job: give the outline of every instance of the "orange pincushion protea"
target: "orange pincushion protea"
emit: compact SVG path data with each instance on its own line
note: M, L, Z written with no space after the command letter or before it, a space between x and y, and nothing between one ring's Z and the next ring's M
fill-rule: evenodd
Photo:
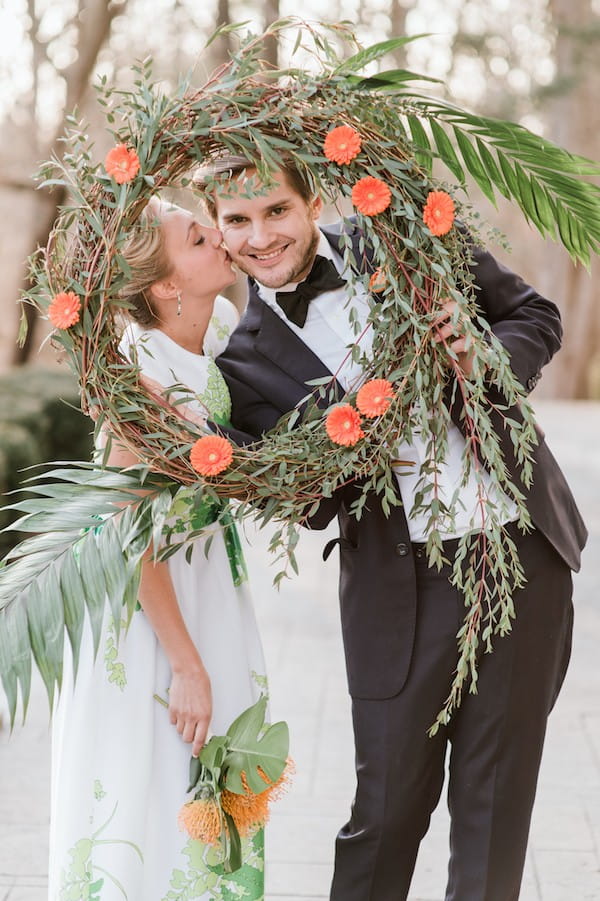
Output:
M364 415L368 417L376 417L381 415L386 412L394 395L394 390L392 385L387 379L373 379L365 383L359 390L357 394L356 403L358 410Z
M370 176L366 176L358 181L354 186L351 193L352 201L358 211L365 215L371 216L376 215L384 211L391 204L391 192L388 186L382 180Z
M207 435L197 440L190 451L190 461L194 469L202 475L207 476L216 475L225 470L231 463L233 459L233 448L230 442L222 436L214 435Z
M105 160L104 165L107 172L118 184L122 184L131 181L138 173L140 169L140 163L139 158L135 150L129 148L124 144L118 144L107 153Z
M339 164L347 164L359 154L361 149L361 138L358 132L349 126L340 126L335 128L327 134L324 144L324 152L326 157L330 160Z
M369 291L372 293L379 293L383 291L387 285L387 277L385 272L380 266L372 274L369 281Z
M181 808L178 815L178 823L181 830L187 832L191 838L207 844L217 844L221 835L221 817L217 800L213 797L204 799L198 799L185 803Z
M344 446L352 446L358 442L365 435L361 428L361 418L355 409L348 404L342 404L332 409L326 417L326 430L329 437L334 443Z
M265 790L257 795L249 789L245 774L242 772L240 777L245 790L245 794L238 794L224 789L221 795L222 809L232 817L241 836L247 836L256 829L262 827L269 819L269 806L272 801L278 800L286 790L290 775L295 771L293 760L288 759L285 769L279 779L275 783L270 783L268 778L259 766L258 771L266 786Z
M55 327L63 330L70 327L79 321L79 313L81 309L81 303L78 297L75 293L71 292L62 292L55 295L48 309L48 316L50 321Z
M453 225L454 221L454 203L452 197L447 193L443 191L431 191L428 195L426 204L423 211L423 220L433 235L437 236L441 236L449 232Z

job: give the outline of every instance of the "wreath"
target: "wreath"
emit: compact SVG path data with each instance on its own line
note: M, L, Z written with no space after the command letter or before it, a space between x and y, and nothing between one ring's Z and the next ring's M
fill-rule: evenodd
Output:
M477 312L470 271L470 246L457 219L480 239L465 187L469 175L491 201L497 192L515 202L542 234L559 238L574 259L587 263L600 242L598 188L585 179L600 170L590 161L572 155L516 124L473 115L421 90L419 83L436 81L400 68L362 76L363 69L412 39L393 39L361 50L346 27L284 21L258 37L235 25L240 48L199 90L184 85L168 96L153 80L150 61L135 67L135 88L123 92L102 80L97 89L115 145L103 161L97 159L83 124L71 118L64 161L43 166L40 186L67 185L72 200L59 217L47 247L32 259L33 287L25 298L54 324L53 338L78 376L83 409L140 457L140 467L122 474L93 463L60 468L28 480L29 498L13 505L24 514L12 527L37 534L12 550L0 575L0 672L14 719L19 688L26 707L33 655L52 698L61 673L65 627L77 658L85 606L97 641L105 593L111 599L117 627L123 602L130 612L135 607L141 555L153 541L164 558L176 548L184 523L189 541L195 537L194 512L208 500L218 506L231 496L243 498L236 515L277 523L271 547L281 554L292 569L299 527L325 498L350 481L362 485L353 512L359 517L370 493L377 492L386 513L397 502L394 449L398 436L425 435L433 464L419 479L418 506L429 517L429 563L442 560L441 523L453 514L436 494L435 470L446 454L449 412L442 400L446 391L461 397L469 451L464 463L476 476L487 529L461 539L452 578L465 597L467 619L458 639L459 660L451 692L432 729L447 721L466 684L476 690L476 646L510 630L513 591L523 580L515 547L502 525L503 504L491 504L482 473L517 506L521 528L531 525L521 491L507 476L485 399L490 383L502 391L506 411L518 403L523 419L510 427L524 485L532 480L531 452L536 439L530 408L502 347ZM193 169L224 151L255 160L260 179L267 187L284 154L327 200L353 213L363 234L359 260L346 236L344 255L350 293L359 286L375 297L368 323L373 332L373 357L363 360L366 381L358 392L334 403L328 382L315 383L304 407L293 411L259 443L234 448L223 435L204 435L169 403L144 389L139 370L119 352L120 322L128 306L119 293L130 272L122 248L151 196L168 187L193 188ZM472 352L473 370L467 378L448 344L433 341L442 303L453 299ZM273 69L262 60L263 41L275 31L287 38L294 29L295 47L313 55L314 68ZM453 179L445 184L432 176L434 162L443 163ZM472 561L485 555L487 579Z

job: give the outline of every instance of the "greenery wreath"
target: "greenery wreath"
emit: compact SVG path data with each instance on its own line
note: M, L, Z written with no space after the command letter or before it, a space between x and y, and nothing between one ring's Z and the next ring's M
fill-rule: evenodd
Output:
M94 463L61 468L29 480L29 498L12 505L24 514L12 527L36 534L13 550L0 572L0 672L14 719L19 685L26 708L33 655L52 699L61 677L64 627L77 660L85 603L97 641L105 594L116 608L135 606L140 557L152 541L157 549L173 511L189 525L200 501L244 496L237 513L277 523L272 545L294 569L299 527L320 501L351 480L363 486L354 511L359 516L370 492L379 494L385 511L396 503L393 447L400 432L409 440L416 430L426 437L433 464L421 477L418 505L428 514L430 563L441 562L440 523L453 514L435 493L435 472L446 451L449 414L441 399L448 386L463 397L469 450L464 468L475 473L487 518L486 533L462 539L452 577L465 596L467 619L458 639L459 661L450 695L433 728L447 721L466 684L476 690L476 647L511 629L513 588L523 579L515 548L501 524L502 506L491 503L480 474L485 465L493 483L517 505L521 527L530 523L520 490L507 476L485 400L490 381L504 393L507 411L518 403L524 420L509 424L524 483L531 481L531 451L536 439L530 408L502 347L476 309L469 271L470 250L455 215L473 231L477 222L467 204L467 174L492 201L496 192L514 201L543 235L558 236L574 259L587 263L600 242L599 189L586 179L600 172L594 163L565 151L516 124L475 116L419 89L418 82L436 81L400 68L364 77L360 72L413 38L398 38L364 49L355 47L348 27L283 21L257 37L236 26L240 49L197 91L183 85L169 97L153 81L149 61L137 66L134 89L122 92L102 81L97 90L116 144L103 162L97 160L82 124L72 117L64 162L52 161L41 170L42 185L67 184L73 200L61 214L47 248L32 260L33 287L26 298L55 324L54 343L63 349L79 379L83 406L144 461L138 469L119 474ZM190 186L193 168L224 150L252 158L265 185L285 153L329 201L352 203L364 238L373 250L372 266L354 258L349 238L344 253L351 291L358 284L377 297L369 319L375 341L372 360L363 360L367 385L323 413L316 401L326 402L330 385L318 382L302 413L296 409L257 445L232 448L223 437L206 454L202 443L211 440L140 384L140 372L118 352L119 322L127 306L118 293L129 273L122 246L151 196L167 186ZM467 379L450 347L432 340L441 302L454 299L472 349L473 371ZM294 49L311 53L317 70L269 68L262 60L263 41L274 30L296 34ZM452 173L453 184L442 184L432 177L436 159ZM490 570L484 585L476 565L464 565L484 553ZM181 529L170 529L163 557L174 551ZM340 44L355 51L340 62Z

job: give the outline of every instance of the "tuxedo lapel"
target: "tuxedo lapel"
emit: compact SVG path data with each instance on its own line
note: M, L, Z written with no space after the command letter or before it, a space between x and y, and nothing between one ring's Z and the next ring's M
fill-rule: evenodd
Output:
M249 290L249 300L245 318L248 332L255 335L255 349L299 385L299 399L310 393L313 389L307 382L328 377L334 382L336 397L341 397L344 393L332 374L319 357L315 355L273 310L258 297L255 287L250 283ZM325 401L321 405L327 405Z
M331 226L325 226L321 229L331 246L343 259L346 245L346 238L350 237L354 262L353 269L359 274L373 271L373 249L367 244L364 234L352 219L349 227L346 222L339 222Z

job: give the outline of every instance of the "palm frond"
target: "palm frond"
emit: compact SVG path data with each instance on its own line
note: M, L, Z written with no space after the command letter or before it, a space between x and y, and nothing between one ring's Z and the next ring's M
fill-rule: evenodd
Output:
M417 160L427 173L431 173L433 158L437 157L463 186L469 174L486 197L495 205L498 194L516 202L527 220L543 235L561 241L573 259L589 267L590 255L600 250L600 187L590 179L600 177L600 164L568 151L517 123L472 113L440 98L427 96L413 89L410 83L418 77L403 70L392 70L364 80L348 75L345 80L354 90L381 91L396 95L401 102L399 112L408 126Z
M98 468L91 464L77 464L68 468L56 469L27 481L25 489L31 496L11 504L9 508L24 513L8 528L33 534L10 551L0 565L0 675L8 701L11 723L15 721L19 695L25 717L30 697L32 658L40 672L52 707L56 691L62 684L65 631L71 647L75 672L78 666L82 635L88 619L97 652L107 601L110 605L117 637L124 608L130 617L136 603L141 558L154 539L157 521L160 527L171 504L171 483L149 474L142 466L126 472Z

